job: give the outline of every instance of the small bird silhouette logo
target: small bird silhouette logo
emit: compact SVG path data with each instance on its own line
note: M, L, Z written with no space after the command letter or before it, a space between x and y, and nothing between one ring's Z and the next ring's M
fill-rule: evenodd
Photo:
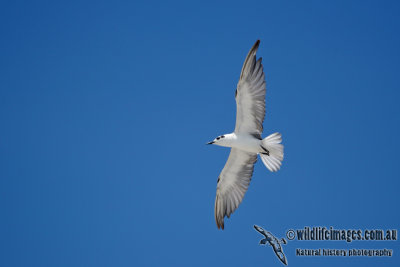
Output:
M273 249L276 255L279 259L284 265L287 265L287 260L284 253L283 252L282 248L281 243L285 244L287 243L285 239L283 238L280 240L274 236L271 232L267 231L266 231L262 228L256 225L254 225L254 229L266 237L260 241L259 245L264 245L268 242L269 244Z

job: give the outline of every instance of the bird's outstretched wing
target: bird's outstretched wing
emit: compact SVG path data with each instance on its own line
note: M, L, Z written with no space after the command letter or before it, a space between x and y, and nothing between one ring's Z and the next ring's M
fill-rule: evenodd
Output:
M267 236L266 231L262 228L256 225L254 225L255 230L256 230L267 238Z
M218 179L215 203L215 217L218 228L224 229L224 217L226 216L229 218L231 214L235 211L241 202L247 190L253 173L254 165L257 159L257 154L253 153L249 153L238 149L232 148L228 159Z
M265 115L265 104L266 86L262 63L262 58L256 59L256 53L260 43L258 39L249 52L245 60L240 76L235 95L237 106L236 124L235 131L237 133L247 133L261 135L263 128L263 122Z

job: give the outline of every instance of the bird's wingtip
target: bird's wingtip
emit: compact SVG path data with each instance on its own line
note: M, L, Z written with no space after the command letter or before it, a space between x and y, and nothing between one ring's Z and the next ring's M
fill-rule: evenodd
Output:
M217 225L218 229L224 230L224 222L221 223L217 222Z
M257 51L260 44L260 40L258 39L254 44L250 51L252 52L253 51Z
M255 57L260 44L260 40L258 39L254 44L248 53L245 60L243 65L242 68L241 72L240 79L243 77L246 68L249 69L250 67L254 62L256 58Z
M215 219L218 229L224 230L224 216L221 212L220 214L220 204L218 190L217 193L215 201Z

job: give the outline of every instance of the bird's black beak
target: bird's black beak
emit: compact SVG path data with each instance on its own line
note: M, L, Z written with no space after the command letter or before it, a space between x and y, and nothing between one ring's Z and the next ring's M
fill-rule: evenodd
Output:
M214 143L214 141L212 141L210 142L206 143L209 145Z

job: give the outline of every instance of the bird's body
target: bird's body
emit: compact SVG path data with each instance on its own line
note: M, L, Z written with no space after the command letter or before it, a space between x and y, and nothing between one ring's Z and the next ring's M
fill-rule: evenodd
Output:
M238 84L235 92L235 96L237 107L235 132L219 136L212 141L208 143L231 148L231 152L223 170L218 178L215 205L215 217L218 228L224 229L224 216L229 217L237 208L241 202L248 187L253 173L254 165L257 159L257 155L260 155L262 161L269 170L273 172L279 170L283 159L283 147L280 133L274 133L263 139L261 137L263 130L263 122L265 114L265 98L266 92L265 77L262 66L261 59L256 60L256 53L260 43L259 39L253 46L247 56L243 65Z
M261 147L261 139L258 138L252 135L244 133L232 133L228 134L225 134L225 139L217 145L221 146L235 148L248 152L253 153L259 153L263 152L263 151Z

